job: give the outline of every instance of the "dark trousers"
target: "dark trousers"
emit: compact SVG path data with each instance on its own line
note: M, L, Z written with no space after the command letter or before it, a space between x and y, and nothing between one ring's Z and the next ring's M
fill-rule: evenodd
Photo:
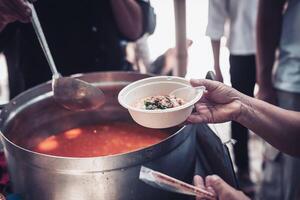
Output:
M231 81L232 87L245 94L253 97L254 88L256 80L256 72L255 55L242 55L244 56L236 55L230 55L229 62L230 60L230 71ZM232 130L232 138L238 142L234 146L235 163L238 169L238 172L243 173L249 173L249 166L248 143L248 129L240 124L236 122L232 122L231 128Z

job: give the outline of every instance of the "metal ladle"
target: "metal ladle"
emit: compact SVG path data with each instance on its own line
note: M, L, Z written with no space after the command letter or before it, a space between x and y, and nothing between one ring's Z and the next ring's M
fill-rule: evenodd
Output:
M68 109L73 111L80 110L89 110L98 108L105 103L105 97L103 92L98 88L84 81L80 80L70 77L62 77L59 72L58 72L46 40L35 9L32 3L28 2L28 6L29 6L32 12L31 22L33 26L36 33L52 72L52 87L54 100L59 104Z

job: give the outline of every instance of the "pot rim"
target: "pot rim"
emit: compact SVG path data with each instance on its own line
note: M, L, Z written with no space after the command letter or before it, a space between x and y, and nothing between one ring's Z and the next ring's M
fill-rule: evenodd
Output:
M41 168L47 168L54 169L58 171L72 173L72 171L81 171L85 172L102 171L108 171L121 168L125 168L147 162L153 159L164 155L185 141L189 134L189 130L192 126L184 126L178 129L177 131L158 143L151 146L126 153L120 154L97 157L67 157L50 155L36 152L33 151L16 144L6 136L3 128L4 127L13 120L16 115L26 109L26 104L30 101L36 103L46 98L51 98L52 94L51 89L51 82L46 82L22 93L10 101L3 109L3 113L0 113L0 120L3 127L0 128L0 134L2 142L4 145L6 156L14 156L25 162L29 162L36 167ZM99 75L108 76L106 83L113 81L112 77L115 75L125 75L134 77L136 75L141 75L140 79L149 75L142 75L144 74L125 72L112 72L114 73L107 72L103 73L101 72L89 73L81 75L74 75L80 79L89 82L89 78L94 79ZM119 85L123 86L125 82L129 84L130 80L121 80ZM100 81L95 83L101 85ZM33 95L35 91L38 95ZM19 107L23 105L23 109Z

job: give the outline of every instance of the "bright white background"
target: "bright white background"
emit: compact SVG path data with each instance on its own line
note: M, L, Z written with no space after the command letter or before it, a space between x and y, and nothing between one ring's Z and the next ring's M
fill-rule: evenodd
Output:
M203 78L208 70L213 70L213 60L211 47L209 38L205 36L205 31L207 23L208 9L208 0L187 0L187 37L193 41L193 45L189 48L189 58L187 78ZM165 52L169 48L175 46L175 28L174 15L173 0L152 0L151 2L155 9L157 16L157 26L154 35L150 36L149 41L150 51L150 55L152 59L153 59ZM229 83L228 68L228 53L227 48L224 47L224 41L221 51L221 64L226 84Z

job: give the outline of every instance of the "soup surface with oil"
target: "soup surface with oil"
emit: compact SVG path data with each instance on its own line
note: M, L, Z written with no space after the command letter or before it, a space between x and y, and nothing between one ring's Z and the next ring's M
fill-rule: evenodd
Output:
M122 122L108 122L95 125L84 126L61 132L46 138L36 145L32 150L41 153L58 156L69 157L92 157L112 155L130 152L156 144L170 136L170 131L166 130L152 129L145 128L134 123Z

